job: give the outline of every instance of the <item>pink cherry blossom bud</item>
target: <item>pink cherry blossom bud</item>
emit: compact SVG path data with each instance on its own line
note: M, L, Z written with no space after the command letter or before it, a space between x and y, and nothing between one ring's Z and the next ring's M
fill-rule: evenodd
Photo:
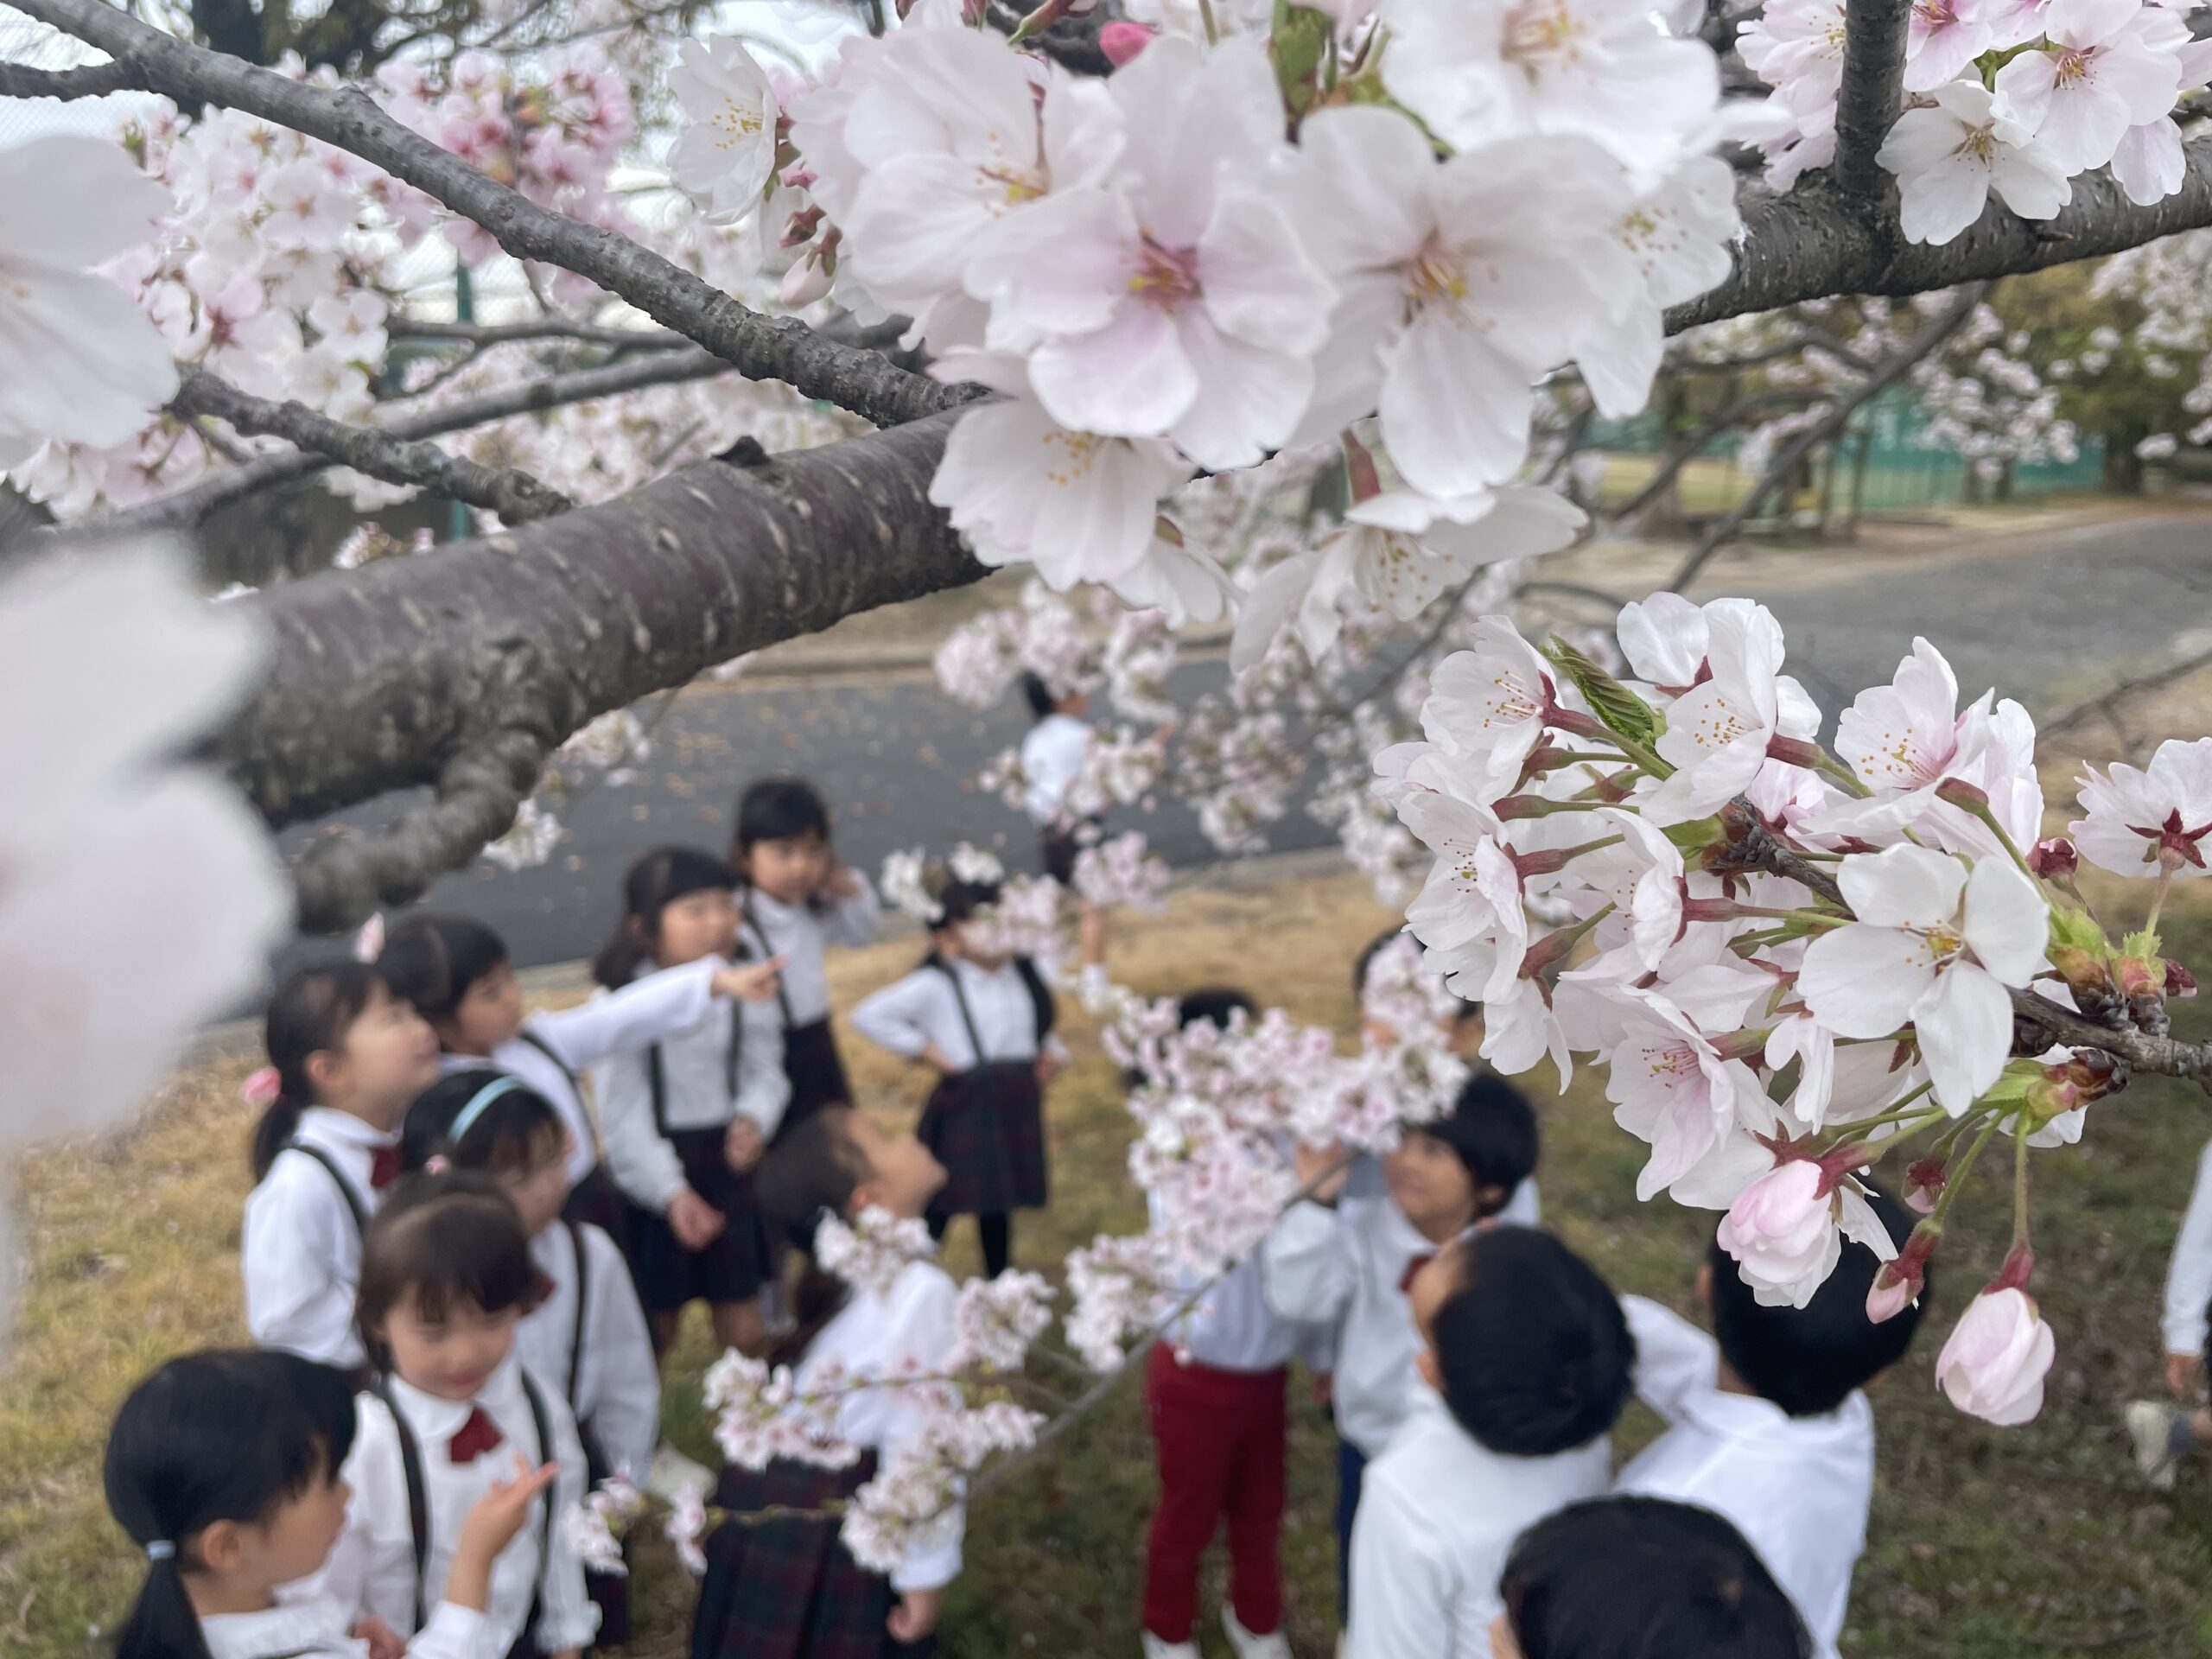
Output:
M264 1109L276 1099L281 1091L281 1079L276 1067L264 1066L251 1073L242 1083L239 1092L241 1100L247 1104Z
M1879 1324L1901 1313L1916 1300L1919 1287L1899 1272L1897 1262L1882 1264L1876 1275L1867 1298L1866 1311L1870 1323Z
M2055 1340L2049 1326L2040 1319L2036 1301L2021 1289L2008 1287L1981 1291L1959 1321L1942 1350L1936 1366L1938 1383L1957 1408L1999 1426L2014 1426L2031 1421L2041 1410L2045 1379L2055 1357Z
M1718 1227L1718 1243L1737 1261L1744 1278L1766 1300L1783 1300L1802 1307L1831 1272L1840 1255L1840 1240L1821 1166L1808 1160L1792 1159L1754 1179L1740 1192Z
M2194 997L2197 991L2197 983L2190 969L2175 959L2166 957L2164 992L2168 997L2184 1000Z
M1990 799L1985 791L1962 779L1947 778L1938 786L1936 793L1940 799L1965 810L1973 810L1986 808Z
M830 290L834 276L824 262L811 256L794 264L785 275L780 284L780 298L785 306L796 309L821 300Z
M1909 1166L1906 1176L1906 1203L1918 1213L1926 1214L1933 1211L1947 1181L1947 1161L1940 1157L1918 1160Z
M2163 958L2156 961L2138 957L2123 957L2115 963L2115 980L2122 994L2130 999L2163 995L2166 976Z
M2079 861L2078 854L2072 842L2065 837L2054 837L2035 842L2028 855L2027 861L2032 873L2042 878L2070 877L2077 871Z
M1142 24L1125 22L1106 23L1099 31L1098 42L1101 49L1116 68L1122 67L1140 55L1156 36L1155 31Z

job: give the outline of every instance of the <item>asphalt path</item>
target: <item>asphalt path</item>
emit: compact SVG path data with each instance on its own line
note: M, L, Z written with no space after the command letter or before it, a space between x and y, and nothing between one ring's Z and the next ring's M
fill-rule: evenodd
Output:
M998 847L1014 868L1036 868L1034 839L1025 819L975 785L975 773L1025 730L1027 717L1014 703L981 715L950 701L925 673L697 686L682 694L654 727L652 758L627 785L592 787L561 810L567 836L545 866L512 874L484 862L437 882L427 902L477 915L499 928L524 967L590 956L608 936L619 915L621 874L639 852L669 841L726 847L736 795L750 779L787 772L810 779L835 806L838 851L872 873L889 851L921 845L938 851L963 838ZM2010 543L2003 554L1857 574L1832 584L1763 594L1789 638L1789 666L1831 715L1861 686L1886 680L1916 633L1927 635L1948 655L1968 697L1991 684L2041 712L2103 689L2096 676L2152 668L2212 643L2212 519L2188 516L2065 530ZM1217 859L1189 810L1164 791L1153 811L1124 815L1176 867ZM1295 810L1274 827L1269 850L1291 851L1328 844L1329 832ZM387 822L396 799L291 833L286 842ZM1221 685L1226 671L1218 662L1192 662L1178 672L1174 690L1184 698ZM2054 682L2050 664L2063 659L2071 677Z

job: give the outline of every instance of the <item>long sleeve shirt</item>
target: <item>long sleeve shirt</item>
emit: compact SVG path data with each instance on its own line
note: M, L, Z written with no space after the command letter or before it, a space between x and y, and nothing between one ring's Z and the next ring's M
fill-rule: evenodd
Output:
M395 1377L389 1387L421 1450L429 1533L420 1596L426 1608L440 1601L465 1516L495 1481L513 1479L516 1454L531 1466L557 1459L561 1471L550 1489L533 1500L530 1519L493 1563L486 1617L498 1652L504 1655L522 1633L534 1598L541 1598L535 1637L540 1651L549 1655L591 1644L600 1616L586 1593L582 1564L556 1516L582 1501L588 1491L585 1459L569 1408L556 1389L538 1380L555 1444L541 1447L521 1380L521 1363L511 1353L472 1400L452 1401L427 1394ZM353 1610L354 1618L376 1616L404 1637L413 1633L417 1587L413 1536L398 1427L383 1399L362 1395L355 1443L343 1470L353 1494L346 1528L313 1589ZM452 1460L449 1444L474 1411L481 1409L505 1437L501 1445L462 1464ZM543 1547L543 1507L556 1505L549 1550Z
M346 1609L333 1600L321 1598L300 1602L287 1601L264 1611L207 1616L199 1622L211 1659L304 1659L305 1656L330 1656L332 1659L368 1659L368 1643L348 1634L353 1620ZM504 1659L504 1650L493 1645L491 1627L481 1612L441 1602L405 1649L409 1659Z
M1874 1417L1865 1394L1854 1391L1834 1413L1794 1418L1767 1400L1719 1389L1718 1345L1709 1335L1664 1306L1639 1296L1621 1299L1637 1350L1636 1391L1670 1427L1622 1471L1617 1490L1682 1501L1713 1510L1736 1526L1802 1614L1823 1659L1834 1659L1846 1616L1853 1568L1864 1548L1874 1477Z
M969 1071L984 1061L1033 1060L1039 1055L1037 1009L1026 980L1012 960L988 970L963 958L948 958L946 966L959 978L959 995L944 969L926 965L866 997L853 1009L852 1024L864 1037L897 1055L917 1059L933 1043L958 1071ZM983 1049L979 1056L960 1007L963 995Z
M1256 1251L1219 1278L1168 1328L1165 1338L1176 1351L1198 1364L1217 1370L1254 1374L1275 1370L1294 1357L1311 1352L1314 1327L1281 1316L1268 1302L1261 1260ZM1154 1229L1165 1226L1166 1217L1156 1193L1147 1197ZM1179 1294L1185 1294L1196 1286L1192 1280L1172 1287Z
M714 1003L711 979L721 963L710 958L644 976L629 985L568 1008L533 1013L525 1019L523 1035L495 1046L488 1058L448 1053L441 1061L447 1072L489 1066L518 1077L556 1108L574 1140L567 1170L572 1185L582 1180L599 1161L599 1140L573 1080L593 1066L699 1024Z
M2200 1356L2204 1352L2208 1331L2208 1304L2212 1304L2212 1142L2209 1142L2200 1158L2190 1200L2176 1241L2165 1282L2163 1325L2164 1349L2171 1353Z
M783 1003L792 1027L810 1026L829 1017L831 1005L826 976L825 953L828 944L857 948L874 942L879 930L880 907L875 893L865 877L854 871L859 889L850 896L836 899L819 910L806 905L789 906L755 888L741 893L748 932L755 944L785 959L779 976Z
M1512 1545L1525 1529L1569 1503L1604 1493L1610 1477L1610 1443L1603 1434L1584 1446L1546 1458L1518 1458L1491 1452L1465 1431L1433 1388L1417 1379L1410 1390L1405 1420L1386 1450L1366 1468L1352 1533L1347 1651L1351 1659L1491 1659L1490 1625L1503 1605L1497 1582Z
M328 1168L305 1152L289 1147L280 1152L245 1202L240 1243L247 1328L257 1346L283 1350L341 1368L359 1366L366 1358L354 1327L354 1304L361 1271L361 1224ZM293 1140L316 1147L336 1165L362 1217L372 1216L381 1200L370 1180L376 1152L397 1144L397 1134L378 1131L361 1120L325 1107L303 1109Z
M611 1238L597 1226L580 1224L574 1231L557 1221L531 1240L531 1258L552 1288L518 1326L516 1351L531 1374L569 1400L581 1430L588 1433L611 1468L642 1485L658 1439L659 1378L647 1325L626 1260ZM584 1289L582 1324L578 1324L578 1240L582 1244Z
M1048 827L1065 817L1067 794L1082 773L1092 734L1090 725L1069 715L1053 713L1039 721L1025 736L1020 748L1020 763L1026 786L1024 804L1029 817L1040 827Z
M816 1337L796 1370L796 1389L803 1394L827 1367L836 1366L847 1381L941 1371L954 1342L955 1286L943 1269L931 1261L910 1262L887 1294L858 1291ZM855 1387L839 1402L836 1427L841 1439L878 1452L880 1470L888 1471L928 1419L910 1388ZM963 1513L957 1505L918 1536L890 1580L898 1592L941 1588L958 1574L962 1560Z
M765 1142L779 1126L790 1096L790 1082L783 1068L782 1018L772 999L759 1001L722 1000L712 1001L695 1025L603 1061L592 1073L606 1163L616 1183L636 1204L662 1213L687 1185L680 1158L655 1121L651 1053L657 1046L662 1077L665 1125L670 1131L724 1128L741 1116L754 1123ZM736 1086L731 1088L728 1066L734 1021L737 1049Z

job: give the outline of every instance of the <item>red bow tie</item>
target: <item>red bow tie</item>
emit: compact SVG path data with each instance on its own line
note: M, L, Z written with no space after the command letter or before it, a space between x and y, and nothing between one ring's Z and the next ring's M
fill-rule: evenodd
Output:
M504 1437L498 1427L480 1408L474 1408L462 1426L451 1438L448 1446L449 1461L455 1465L466 1465L502 1444Z
M532 1311L545 1305L556 1293L558 1287L551 1276L541 1270L533 1272L529 1292L528 1308Z
M1402 1294L1409 1294L1414 1280L1422 1268L1434 1259L1436 1252L1432 1251L1415 1255L1410 1258L1402 1275L1398 1288Z
M401 1173L400 1153L397 1145L377 1147L372 1152L370 1181L372 1190L381 1192L395 1183Z

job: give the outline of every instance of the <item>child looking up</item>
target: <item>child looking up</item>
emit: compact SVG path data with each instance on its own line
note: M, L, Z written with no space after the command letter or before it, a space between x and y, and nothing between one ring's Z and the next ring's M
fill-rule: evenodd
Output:
M355 1436L355 1400L343 1372L281 1352L211 1351L174 1358L137 1386L117 1413L102 1471L109 1510L147 1558L146 1579L116 1639L117 1659L296 1659L304 1653L369 1659L370 1643L353 1636L352 1610L324 1599L276 1600L276 1591L320 1573L345 1524L351 1491L340 1472ZM492 1481L462 1520L441 1602L405 1650L410 1659L500 1659L486 1621L492 1565L523 1526L556 1471L550 1465L532 1473L509 1465L518 1478Z
M887 1050L931 1066L940 1077L925 1108L917 1135L946 1171L946 1180L927 1217L933 1235L941 1237L953 1216L975 1215L987 1276L995 1277L1011 1263L1013 1211L1043 1207L1047 1199L1048 1173L1042 1115L1043 1092L1065 1061L1065 1051L1052 1036L1057 1006L1035 964L1026 957L1007 955L982 916L1001 896L996 882L949 881L938 898L929 953L913 973L863 999L851 1016L856 1029Z
M276 1091L257 1125L251 1150L256 1185L245 1205L241 1246L246 1325L255 1343L343 1367L359 1367L365 1358L353 1323L364 1231L400 1169L397 1131L405 1107L437 1076L437 1043L432 1030L373 967L344 960L298 969L278 984L266 1012L265 1042Z
M1847 1241L1837 1267L1804 1308L1763 1306L1716 1238L1697 1277L1697 1291L1713 1315L1712 1338L1662 1305L1637 1296L1623 1299L1637 1347L1637 1392L1670 1427L1621 1473L1618 1490L1697 1503L1726 1516L1742 1533L1799 1609L1823 1659L1834 1659L1847 1612L1853 1570L1863 1548L1873 1484L1874 1421L1865 1389L1905 1355L1921 1319L1921 1302L1877 1325L1866 1318L1866 1302L1878 1264L1872 1249ZM1909 1236L1913 1219L1885 1193L1870 1189L1868 1199L1893 1241Z
M798 1394L831 1374L840 1380L834 1433L867 1454L841 1471L779 1459L758 1472L734 1464L724 1470L714 1503L735 1516L711 1534L692 1635L691 1659L855 1659L855 1656L911 1653L934 1634L945 1588L961 1568L961 1516L912 1549L889 1577L861 1568L839 1540L837 1519L758 1519L773 1507L811 1511L851 1497L923 1425L925 1413L908 1390L874 1385L874 1379L939 1371L954 1343L955 1286L933 1260L909 1262L887 1292L857 1292L810 1264L794 1296L797 1327L772 1350L771 1362L792 1366ZM906 1220L925 1215L945 1173L912 1135L890 1135L851 1107L830 1107L801 1123L762 1160L758 1185L772 1222L793 1247L809 1250L823 1213L850 1218L874 1205Z
M1492 1624L1492 1649L1497 1659L1811 1659L1813 1646L1796 1609L1739 1533L1721 1516L1693 1505L1645 1497L1616 1497L1592 1499L1560 1510L1524 1532L1507 1561L1501 1586L1504 1608Z
M839 861L831 847L831 814L814 786L796 778L765 779L748 787L738 801L731 862L737 876L741 922L760 956L783 962L776 999L783 1023L784 1064L791 1088L783 1122L784 1133L823 1105L849 1102L850 1090L832 1030L824 957L827 944L859 947L874 942L879 925L879 903L865 876Z
M1352 1659L1490 1659L1491 1623L1502 1609L1497 1584L1515 1538L1529 1525L1567 1503L1605 1492L1611 1479L1609 1432L1630 1395L1633 1349L1618 1300L1594 1271L1555 1239L1531 1230L1503 1227L1453 1241L1417 1272L1409 1299L1421 1344L1409 1413L1386 1450L1367 1469L1354 1527L1348 1651Z

